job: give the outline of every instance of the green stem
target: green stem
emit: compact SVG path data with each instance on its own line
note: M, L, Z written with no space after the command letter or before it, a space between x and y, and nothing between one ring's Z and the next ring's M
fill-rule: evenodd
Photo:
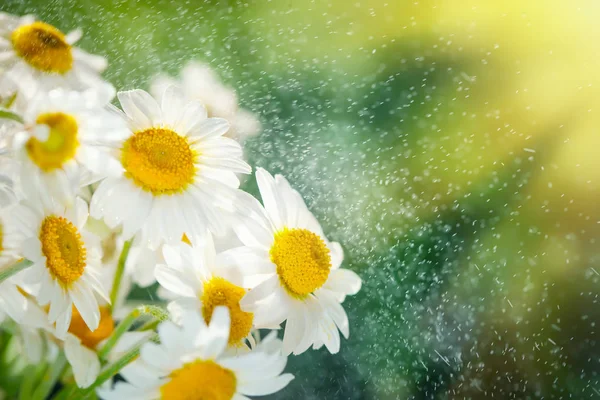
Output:
M22 123L24 122L22 118L17 114L5 109L0 109L0 119L7 119Z
M163 322L160 320L151 320L145 323L136 330L141 331L146 331L155 330L160 323L161 322Z
M98 356L102 359L106 359L109 353L116 344L122 335L129 330L137 318L144 315L151 315L154 319L152 322L157 324L169 318L168 315L164 310L159 307L151 305L138 307L130 312L119 324L111 336L100 350L99 349Z
M110 295L111 307L113 307L116 303L119 290L125 267L126 262L133 239L133 238L124 243L118 262Z
M142 341L135 346L113 363L106 367L99 375L95 382L87 388L75 392L73 396L69 396L69 399L76 400L86 399L89 395L93 393L95 389L114 376L124 367L136 359L139 355L142 345L146 343L146 341ZM149 340L156 342L158 341L158 335L154 334Z
M11 266L1 271L0 272L0 283L7 279L8 278L29 267L33 264L31 261L25 259L21 259L21 260L17 262Z
M28 400L31 398L34 387L37 380L44 371L46 367L46 363L41 363L36 366L32 365L27 366L24 372L22 381L19 390L19 400Z
M110 337L104 345L98 352L98 357L102 360L104 360L123 334L128 331L131 326L140 315L140 309L135 309L127 315L118 325Z
M63 352L60 352L57 357L54 363L45 372L39 385L30 398L32 400L45 400L49 395L51 391L62 374L63 374L67 367L67 361L65 356Z

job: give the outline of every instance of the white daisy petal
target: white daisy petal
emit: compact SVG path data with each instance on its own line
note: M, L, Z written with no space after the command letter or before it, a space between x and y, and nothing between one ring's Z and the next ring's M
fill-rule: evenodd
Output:
M346 269L331 270L327 283L326 281L325 287L330 290L342 293L348 295L355 295L361 289L362 282L359 276L354 272L350 270Z
M204 140L209 139L220 136L227 132L230 126L228 121L224 119L220 118L210 118L203 120L194 126L188 133L190 137L194 140Z
M256 287L250 290L240 301L240 305L243 310L247 310L249 311L253 310L257 302L259 302L273 293L279 284L279 278L275 275L274 275Z
M252 396L261 396L271 394L276 392L286 387L294 378L293 374L284 374L272 379L259 381L249 382L242 382L240 385L239 391L245 395Z
M161 107L163 115L163 122L168 126L175 128L178 123L186 104L182 94L181 88L175 85L169 85L164 91L161 102Z
M96 330L100 321L99 307L96 299L92 291L78 282L73 285L73 290L69 291L70 296L75 306L88 327L92 331Z
M190 297L195 297L196 293L190 285L188 280L189 276L181 271L170 267L166 265L158 265L155 270L155 277L161 286L181 296Z
M89 387L96 379L100 371L100 362L95 352L82 345L79 340L72 335L67 335L64 349L66 357L72 368L76 383L78 387L83 388Z
M117 93L117 96L124 111L131 120L137 129L146 129L152 127L154 123L161 120L162 116L161 110L157 102L146 92L138 89L137 89Z
M198 338L204 345L204 350L201 355L205 359L214 359L223 352L226 347L229 336L230 322L230 316L228 308L223 306L217 306L214 310L206 335Z
M275 180L267 171L261 168L257 168L256 173L256 178L265 210L267 214L273 223L276 229L280 229L284 226L283 224L286 219L285 205L277 191Z

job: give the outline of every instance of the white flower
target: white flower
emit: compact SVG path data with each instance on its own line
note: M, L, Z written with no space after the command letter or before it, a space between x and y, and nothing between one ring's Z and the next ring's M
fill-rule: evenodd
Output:
M29 197L37 194L54 196L62 203L71 203L80 187L103 178L111 173L111 165L108 159L108 152L102 146L103 142L110 143L110 137L124 135L127 131L126 124L117 116L107 111L105 107L112 97L112 93L102 93L90 90L82 93L71 91L54 90L47 94L35 97L30 104L24 116L25 130L19 134L15 140L14 146L18 156L20 182L24 193ZM118 171L118 164L114 162L112 171Z
M128 382L117 382L112 390L102 390L99 395L106 400L120 399L141 400L161 399L181 400L190 398L248 400L248 396L260 396L277 392L287 385L294 377L290 374L281 374L288 360L278 352L269 352L261 349L235 356L226 353L229 329L229 313L227 307L216 307L209 327L199 313L186 314L181 327L170 321L163 322L158 329L161 344L147 343L141 348L140 357L122 370L121 374Z
M181 70L181 81L162 75L154 77L151 86L151 93L158 99L164 92L165 88L171 85L179 85L188 99L194 99L200 101L207 108L209 116L224 118L230 122L230 128L226 135L241 141L248 137L256 135L261 129L260 123L254 114L238 107L238 101L235 91L221 82L213 70L207 65L192 60Z
M163 246L163 253L166 264L160 264L156 267L155 276L160 285L172 293L170 297L175 299L168 307L174 317L175 322L180 322L181 316L191 311L195 312L200 311L206 322L210 320L216 306L227 306L230 312L231 328L229 335L229 345L236 347L243 347L245 338L252 341L251 334L253 315L240 309L239 302L247 291L244 287L243 277L237 267L228 263L228 258L216 254L211 234L208 234L203 245L190 246L184 243Z
M56 336L63 339L69 327L74 306L89 329L94 330L98 327L100 320L100 312L95 293L108 300L104 289L99 281L99 271L101 260L100 244L98 239L83 228L88 216L88 207L84 201L77 198L73 207L65 207L50 198L42 198L35 202L22 204L15 208L13 215L18 229L24 238L20 253L34 264L26 270L26 279L35 289L35 294L41 307L50 304L48 316L49 321L56 324Z
M249 173L251 169L242 159L241 146L233 140L222 136L227 130L229 125L225 119L207 117L206 111L200 103L184 101L183 96L174 86L166 90L161 106L146 91L138 90L120 92L118 96L130 127L131 132L117 144L116 155L122 166L122 174L118 177L105 179L96 190L91 203L91 215L95 218L102 218L112 228L122 224L124 237L129 238L140 230L143 239L154 249L164 242L180 241L184 233L190 238L202 237L207 229L218 235L224 233L223 216L233 209L233 205L239 195L239 180L234 173Z
M327 241L318 222L307 208L299 193L290 187L286 179L278 175L274 178L260 167L255 174L263 202L264 208L254 198L248 201L253 205L246 215L240 215L240 224L234 227L245 247L229 250L229 255L245 268L247 276L253 274L262 282L251 289L240 303L243 310L254 313L254 325L258 328L270 328L286 321L283 348L284 353L300 354L311 346L318 348L324 344L331 353L339 351L340 341L338 328L346 338L349 334L348 318L341 304L347 295L354 295L360 290L361 280L353 271L339 268L344 256L340 244Z
M37 89L47 90L60 87L82 90L92 87L98 88L111 86L98 76L107 66L106 60L102 57L89 54L72 45L81 38L81 30L76 30L65 35L54 26L38 21L30 15L20 17L0 12L0 68L17 83L22 90L28 94Z

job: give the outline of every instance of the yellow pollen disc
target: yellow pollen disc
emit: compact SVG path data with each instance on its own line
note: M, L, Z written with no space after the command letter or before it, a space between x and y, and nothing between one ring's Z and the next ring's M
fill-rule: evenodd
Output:
M77 309L73 305L72 312L72 318L68 331L79 338L82 344L88 348L94 350L99 343L110 336L114 330L114 321L108 307L104 306L100 307L100 322L98 328L93 332L89 329Z
M277 272L282 284L291 295L302 298L322 286L326 281L329 275L331 265L330 252L325 243L317 234L305 229L285 229L276 233L274 242L270 250L271 261L277 266Z
M71 47L66 41L65 35L60 31L51 25L41 22L34 22L32 24L21 26L12 32L11 37L11 41L16 54L20 57L32 67L43 72L64 74L72 69L73 63L73 58Z
M77 137L78 129L78 125L75 119L70 115L58 112L43 114L37 118L36 123L46 125L51 129L47 140L43 142L34 137L30 138L26 144L26 149L30 158L38 167L47 172L57 169L62 167L64 163L74 158L79 144Z
M252 327L253 317L253 313L243 312L238 304L241 299L246 293L246 290L233 284L222 278L218 277L214 277L204 285L204 289L201 300L202 302L202 312L204 319L207 324L210 322L215 306L227 306L229 310L231 322L229 340L229 345L239 345L243 339L247 337Z
M53 278L57 279L63 286L67 286L74 282L83 275L86 264L86 249L80 234L76 227L66 218L53 216L49 216L44 219L42 224L39 237L42 245L42 252L46 259L46 266Z
M192 244L187 235L184 233L182 236L182 237L181 241L191 246L192 246Z
M222 367L213 361L198 360L184 365L182 368L174 371L170 374L170 380L160 388L161 394L161 399L166 400L227 400L232 399L236 391L236 375L231 371Z
M144 190L156 195L180 193L185 190L187 186L193 182L196 171L195 162L197 156L190 146L186 138L179 135L172 130L159 128L151 128L143 131L135 132L123 145L121 156L122 165L126 171L125 176L133 180L135 184Z

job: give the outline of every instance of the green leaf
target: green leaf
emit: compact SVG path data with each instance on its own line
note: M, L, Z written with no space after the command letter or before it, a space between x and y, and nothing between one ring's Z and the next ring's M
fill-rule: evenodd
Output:
M0 108L0 119L7 119L22 123L24 122L22 118L17 114L13 112L3 108Z

